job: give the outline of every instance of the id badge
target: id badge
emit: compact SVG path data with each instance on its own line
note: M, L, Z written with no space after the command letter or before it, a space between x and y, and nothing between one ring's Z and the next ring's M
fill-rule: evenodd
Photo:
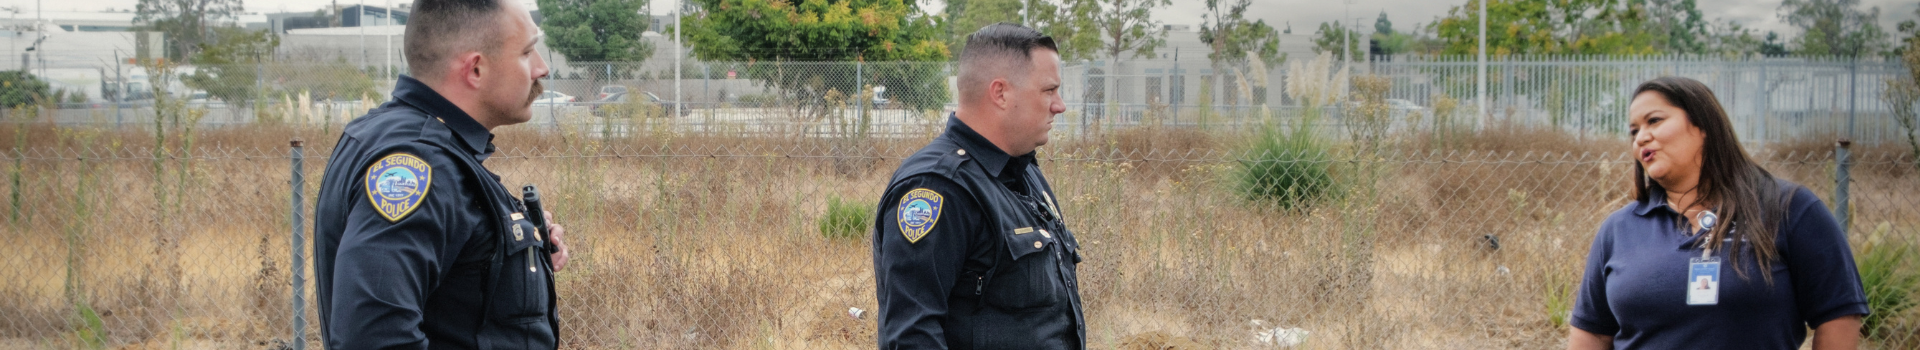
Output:
M1720 280L1720 262L1718 258L1712 257L1708 258L1691 258L1687 284L1687 305L1717 305Z

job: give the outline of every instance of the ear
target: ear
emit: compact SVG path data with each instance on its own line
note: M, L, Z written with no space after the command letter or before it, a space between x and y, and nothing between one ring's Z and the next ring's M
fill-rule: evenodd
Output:
M987 91L989 100L1000 109L1007 109L1010 105L1008 98L1008 93L1012 88L1009 82L1004 78L996 78L991 81Z
M485 57L479 52L466 52L457 56L457 61L454 65L454 70L450 76L455 77L457 82L471 89L479 89L482 85L482 79L483 75L489 73L484 71L483 65Z

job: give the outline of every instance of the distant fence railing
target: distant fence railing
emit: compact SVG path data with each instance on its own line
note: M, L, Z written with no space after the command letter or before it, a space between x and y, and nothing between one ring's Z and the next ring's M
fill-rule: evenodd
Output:
M1886 96L1887 84L1908 74L1903 63L1880 59L1676 57L1621 57L1515 56L1487 62L1486 115L1478 115L1476 76L1479 64L1469 58L1396 56L1352 65L1352 76L1377 75L1390 79L1387 95L1400 128L1433 128L1438 123L1461 123L1475 128L1504 124L1552 127L1583 136L1622 138L1629 95L1639 83L1664 75L1691 77L1709 85L1732 118L1743 140L1771 142L1813 137L1842 137L1865 143L1906 140L1914 123L1901 124ZM553 92L532 106L538 119L619 118L641 115L738 124L828 123L840 119L882 124L905 115L941 115L955 109L955 66L950 62L686 62L676 72L671 64L648 62L568 62L554 66L545 86ZM1285 82L1302 77L1284 64L1256 69L1242 64L1215 64L1202 60L1099 60L1064 62L1060 94L1068 109L1058 117L1056 129L1066 132L1148 125L1235 127L1295 118L1300 107ZM317 124L342 122L387 99L394 70L319 64L265 64L246 67L181 67L176 74L240 74L241 78L222 80L255 91L260 98L230 103L204 94L179 79L169 85L186 108L206 111L200 123L223 126L279 121ZM84 103L64 103L45 119L60 124L135 127L152 124L154 100L146 79L100 77ZM1334 103L1328 123L1340 124L1348 103Z

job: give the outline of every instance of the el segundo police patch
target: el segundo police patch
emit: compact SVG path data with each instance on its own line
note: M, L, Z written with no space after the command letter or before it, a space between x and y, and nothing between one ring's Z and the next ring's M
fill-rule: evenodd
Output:
M918 188L910 191L903 197L896 211L901 231L910 244L926 236L936 224L942 208L943 197L935 191L923 188Z
M395 153L382 158L371 165L365 178L368 197L378 212L389 221L396 222L412 213L424 200L431 183L431 166L419 157L406 153Z

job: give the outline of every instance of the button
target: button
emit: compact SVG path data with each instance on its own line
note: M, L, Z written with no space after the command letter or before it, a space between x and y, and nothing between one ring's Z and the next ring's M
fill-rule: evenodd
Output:
M956 151L957 155L962 155L962 156L966 155L966 150L962 149L959 149Z
M1034 245L1034 248L1038 249L1043 247L1043 243L1039 241L1035 241L1033 245Z

